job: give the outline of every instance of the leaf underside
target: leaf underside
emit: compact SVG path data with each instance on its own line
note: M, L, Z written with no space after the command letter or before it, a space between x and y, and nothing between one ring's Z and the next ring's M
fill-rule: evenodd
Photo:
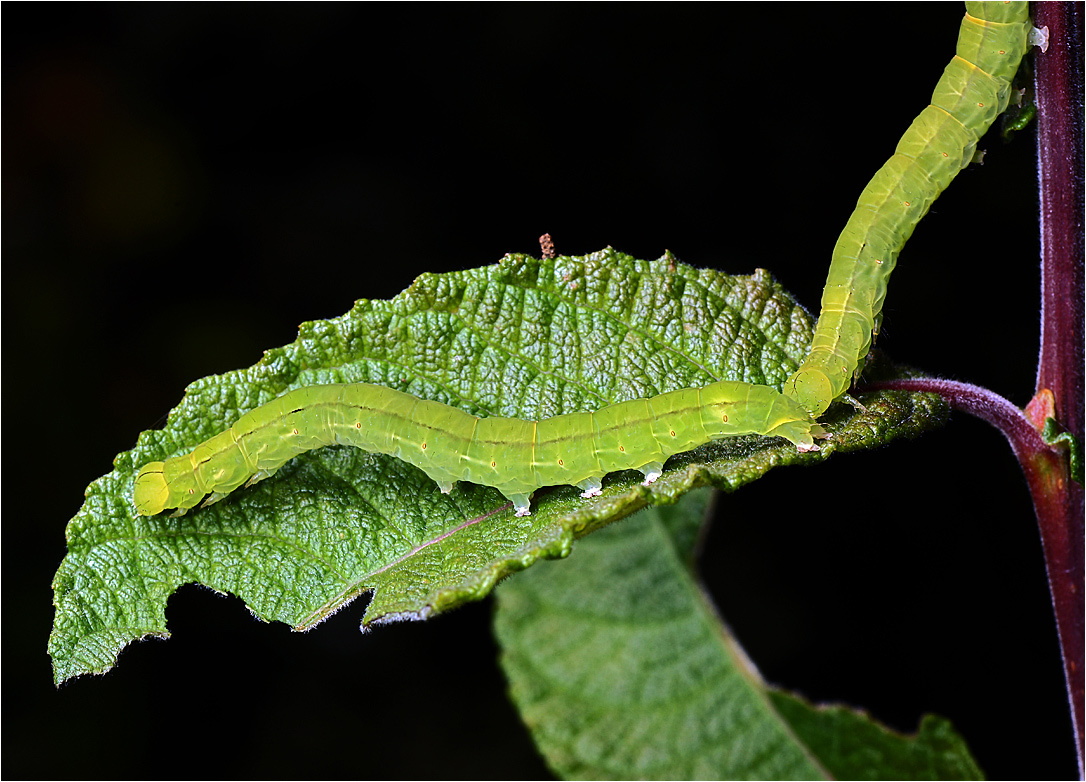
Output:
M194 582L241 597L256 617L308 630L364 592L373 592L363 625L426 617L487 595L499 580L542 559L566 557L576 539L646 506L675 503L689 489L711 485L731 491L778 465L816 462L836 452L873 447L941 425L948 409L932 395L897 393L865 395L866 412L833 410L825 422L835 436L818 452L799 454L784 440L750 437L722 441L670 459L662 479L644 488L639 472L618 472L605 479L603 496L584 500L573 487L549 487L535 493L532 515L519 518L496 490L462 482L447 496L420 472L399 460L346 447L325 448L298 456L272 478L180 518L137 516L130 498L136 471L145 463L186 452L248 411L293 388L311 384L360 381L382 384L475 413L538 419L728 378L778 387L800 362L812 335L812 319L765 271L738 277L684 266L669 255L645 262L608 249L591 255L544 260L509 254L496 265L440 275L424 274L391 301L361 300L341 318L302 324L296 342L270 351L253 367L193 382L162 430L143 432L135 448L116 456L112 472L88 486L85 503L66 528L68 551L54 579L55 620L49 643L56 681L111 669L121 648L140 637L166 637L166 599L181 585ZM872 367L868 373L901 377L901 369Z
M814 707L802 699L767 686L715 612L693 571L694 545L711 496L709 490L697 490L673 507L656 507L578 543L576 557L566 564L543 564L498 589L495 627L512 696L542 755L560 777L582 779L817 779L978 779L982 775L961 739L946 720L927 715L915 737L892 732L865 714L845 706Z

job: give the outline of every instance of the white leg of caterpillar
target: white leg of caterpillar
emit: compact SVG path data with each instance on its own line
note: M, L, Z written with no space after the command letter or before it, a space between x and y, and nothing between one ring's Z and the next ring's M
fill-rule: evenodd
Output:
M602 484L600 478L590 478L577 484L578 488L582 489L581 498L588 498L602 495Z
M645 477L641 485L648 486L662 476L663 464L660 462L651 462L639 468Z
M847 393L841 396L840 399L846 402L854 408L862 413L866 413L868 412L866 407L856 399Z
M812 443L810 444L800 443L796 445L798 451L802 453L821 450L817 444ZM825 435L827 438L831 435Z
M452 490L455 484L455 481L443 481L439 480L437 483L439 488L441 492L445 494L449 494Z
M1028 35L1028 41L1030 45L1041 48L1042 53L1047 52L1049 41L1049 30L1047 25L1041 28L1032 27Z
M273 470L263 470L253 474L243 486L247 487L251 486L275 474L278 468Z
M207 496L199 506L200 507L206 507L215 504L227 496L227 494L217 492L213 492Z
M529 496L525 494L506 495L513 504L516 511L515 516L520 517L530 515L530 505Z
M849 388L857 386L861 384L864 369L871 357L870 352L857 366L851 377Z

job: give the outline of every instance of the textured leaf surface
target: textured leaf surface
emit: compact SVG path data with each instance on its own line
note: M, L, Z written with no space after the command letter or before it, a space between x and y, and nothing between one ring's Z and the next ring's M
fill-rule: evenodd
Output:
M162 430L143 432L135 448L116 457L114 471L88 486L86 502L67 527L68 553L54 578L55 621L49 645L56 680L109 670L121 648L136 638L166 635L165 600L179 585L196 582L240 596L257 617L307 630L362 593L374 592L364 623L423 617L486 595L498 580L541 559L567 556L575 538L650 504L673 502L690 488L711 484L734 489L777 465L820 460L839 450L868 447L939 424L947 412L932 397L901 395L860 415L829 420L836 438L819 452L800 455L784 441L737 437L673 458L658 483L642 488L639 472L619 473L604 481L604 496L584 501L571 486L538 491L531 516L518 518L497 491L465 483L445 496L422 473L398 460L343 446L300 455L272 478L181 518L136 516L131 500L133 478L141 464L185 452L252 409L294 387L319 383L362 381L383 384L475 413L539 419L725 378L778 386L797 365L811 337L811 318L764 272L739 278L683 266L669 256L647 263L608 249L585 257L543 260L511 254L495 266L418 278L408 290L389 301L361 300L342 318L303 324L296 342L270 351L253 367L194 382Z
M578 543L575 558L561 565L545 564L501 586L495 625L512 694L543 755L561 777L577 778L892 779L975 779L981 776L964 743L945 720L926 716L916 737L896 735L862 713L842 706L815 708L796 697L767 687L714 611L692 571L694 542L709 499L708 489L688 494L676 507L655 507Z

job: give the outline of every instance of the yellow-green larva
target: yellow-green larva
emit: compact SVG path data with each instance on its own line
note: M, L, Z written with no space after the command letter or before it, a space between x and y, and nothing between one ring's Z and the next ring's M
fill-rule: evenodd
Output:
M266 478L299 453L335 443L392 455L418 466L447 493L460 480L495 487L514 504L518 516L529 513L529 495L541 486L575 484L588 496L599 494L601 477L616 470L640 469L649 483L659 476L666 458L718 438L748 434L785 437L801 451L816 449L812 438L826 434L813 420L846 391L860 370L880 321L888 280L902 246L937 196L972 159L978 139L1007 106L1011 80L1025 52L1031 27L1027 2L970 2L960 29L957 52L938 83L931 101L902 138L894 155L867 185L835 247L811 350L804 364L786 381L783 394L770 387L727 381L610 405L594 412L562 415L538 421L503 418L478 418L452 407L379 386L360 384L312 386L296 389L242 416L231 428L196 447L191 453L143 466L135 480L134 501L139 514L149 515L176 508L181 513L205 500L211 504L242 485Z
M152 515L174 507L182 513L203 501L214 502L240 486L266 478L299 453L330 445L348 445L400 458L422 469L446 493L460 480L495 487L516 507L517 516L529 514L529 495L541 486L576 484L586 497L599 494L603 475L619 470L640 469L650 483L660 476L666 458L721 437L755 434L785 437L801 451L818 449L812 440L824 432L798 404L769 387L722 380L712 384L609 405L594 412L565 414L538 421L496 417L480 418L443 404L384 387L362 383L300 387L242 416L233 426L180 456L143 466L134 483L134 504L141 515Z
M880 324L887 283L899 253L920 219L960 170L972 161L978 140L1008 105L1012 80L1029 45L1031 26L1027 2L967 2L955 54L936 86L931 101L901 138L894 154L868 183L835 246L823 295L820 314L809 355L801 367L786 381L783 391L817 417L846 392L859 373Z

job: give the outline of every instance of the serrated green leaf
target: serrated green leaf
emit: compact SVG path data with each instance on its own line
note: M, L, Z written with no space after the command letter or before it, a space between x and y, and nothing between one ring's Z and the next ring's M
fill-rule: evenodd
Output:
M500 579L539 560L568 555L574 539L648 505L674 502L689 489L709 484L735 488L778 465L822 459L837 451L867 447L938 424L946 412L932 397L901 395L899 403L870 406L866 416L839 414L835 438L818 453L799 454L783 441L747 437L713 444L670 460L663 478L647 489L633 471L608 477L602 497L584 501L572 487L545 488L534 497L532 516L517 519L498 491L463 483L446 496L420 472L398 460L342 446L301 454L270 479L180 518L136 516L131 500L133 478L141 464L187 451L249 411L292 388L310 384L361 381L383 384L480 414L541 418L728 378L778 386L797 365L811 337L811 319L766 272L737 278L679 264L670 256L643 262L609 249L585 257L544 260L511 254L496 265L456 273L420 276L407 291L388 301L361 300L342 318L303 324L294 344L268 351L256 366L193 382L162 430L141 433L137 447L116 457L114 471L88 486L86 502L67 527L68 552L54 579L55 620L49 646L56 682L81 674L105 672L128 642L146 636L168 637L164 611L167 598L179 585L195 582L242 597L255 616L307 630L365 591L374 593L363 623L423 617L486 595Z
M945 720L926 716L916 738L892 733L863 713L843 706L813 707L795 696L768 687L720 620L692 570L692 550L710 495L705 490L687 495L677 506L652 508L577 544L576 556L568 564L540 566L503 586L497 593L496 633L503 650L501 659L513 697L542 754L557 773L564 778L724 779L978 779L980 772L960 738Z

